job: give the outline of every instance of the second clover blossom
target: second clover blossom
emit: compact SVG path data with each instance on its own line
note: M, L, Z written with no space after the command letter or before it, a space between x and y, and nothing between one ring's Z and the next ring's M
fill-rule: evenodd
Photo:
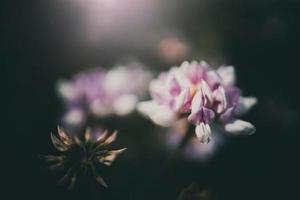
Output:
M138 110L146 115L157 124L163 126L172 126L179 118L186 117L190 123L195 125L195 132L199 140L203 143L208 143L210 140L213 126L217 126L227 132L234 134L253 134L256 129L251 123L236 118L250 109L257 101L255 97L242 97L240 89L235 86L235 71L233 66L222 66L215 70L209 66L205 61L198 62L194 61L191 62L184 62L178 67L173 67L167 72L161 73L157 79L151 81L149 88L152 100L143 102L138 105Z
M99 117L105 117L113 115L123 116L129 114L134 110L139 99L143 97L146 92L148 84L152 76L150 72L145 70L138 63L134 63L127 66L117 66L108 71L98 68L91 71L82 72L77 75L70 81L61 81L58 85L58 92L64 101L67 110L63 118L63 122L67 125L82 125L88 116Z

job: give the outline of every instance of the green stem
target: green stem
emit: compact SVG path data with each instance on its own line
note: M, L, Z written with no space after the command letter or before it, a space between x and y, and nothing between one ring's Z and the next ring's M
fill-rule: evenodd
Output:
M189 125L188 129L187 129L186 133L177 147L175 151L171 157L167 160L163 166L161 171L161 175L163 175L172 164L182 152L190 140L194 135L194 133L195 127L193 125Z

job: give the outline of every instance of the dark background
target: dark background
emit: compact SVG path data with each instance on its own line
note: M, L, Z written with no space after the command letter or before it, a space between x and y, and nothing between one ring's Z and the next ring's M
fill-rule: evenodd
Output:
M138 46L111 40L108 44L88 46L68 39L76 22L76 12L58 6L48 13L49 1L21 1L17 3L10 2L1 7L1 17L4 19L1 24L1 72L4 89L2 93L3 120L2 141L4 149L1 163L4 173L1 187L2 199L176 199L182 189L192 183L197 183L201 189L209 191L215 199L297 199L299 188L299 129L299 54L299 20L300 2L295 0L237 1L231 0L225 1L217 0L201 10L199 1L174 2L179 6L172 7L178 16L167 22L168 26L180 29L196 48L203 49L211 57L222 55L224 63L236 66L239 86L249 95L257 96L259 103L245 118L257 126L257 133L250 137L234 139L221 150L208 164L197 164L178 160L164 176L156 177L155 169L167 155L160 155L156 147L134 147L110 169L105 178L111 186L110 190L104 191L84 185L72 192L67 192L56 184L59 176L47 173L38 157L39 154L47 154L55 152L50 143L49 133L55 129L63 112L63 107L55 92L55 83L58 78L70 76L84 67L95 66L112 66L119 57L126 55L134 55L142 61L156 70L167 69L170 64L156 57L153 53ZM143 127L155 128L150 122L139 118L135 123L115 119L115 126L124 131L131 131L137 141L143 144L156 133L145 133ZM206 38L214 34L222 44L218 46L217 53L206 46ZM138 159L129 157L132 151L140 151ZM204 21L209 30L203 34L202 26ZM149 185L144 183L150 179ZM207 59L199 57L193 59Z

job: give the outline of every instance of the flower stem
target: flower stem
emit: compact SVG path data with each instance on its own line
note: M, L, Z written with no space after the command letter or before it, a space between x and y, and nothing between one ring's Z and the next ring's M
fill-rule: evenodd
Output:
M194 135L194 131L195 127L191 124L187 129L185 134L180 143L177 147L173 154L160 166L157 168L153 170L152 175L148 176L150 177L140 184L132 194L135 195L143 195L143 197L146 193L149 195L154 195L157 188L155 188L156 185L160 185L156 182L160 182L162 178L166 177L167 173L172 166L173 163L181 153L184 149L190 140Z
M186 131L186 133L180 142L173 154L173 155L169 157L169 158L162 167L161 173L160 173L161 175L165 174L166 170L167 172L169 168L172 164L182 152L190 140L194 135L194 131L195 127L193 125L189 125L189 126Z

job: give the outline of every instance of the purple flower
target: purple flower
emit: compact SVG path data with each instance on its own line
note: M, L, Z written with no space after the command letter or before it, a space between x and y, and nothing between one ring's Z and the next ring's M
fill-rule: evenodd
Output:
M160 74L158 78L150 82L150 92L152 100L139 103L138 107L139 111L145 114L157 124L163 126L171 126L177 120L182 117L187 116L188 121L196 126L195 132L199 140L203 143L209 143L212 132L212 125L217 125L225 131L234 134L251 134L255 132L255 128L251 123L241 120L235 118L248 111L257 101L255 97L242 97L240 89L234 86L235 80L235 74L233 66L222 66L215 70L210 67L206 62L202 61L199 63L194 61L192 62L183 62L180 67L173 67L167 72Z
M66 106L67 110L62 120L68 125L78 125L83 123L89 115L97 117L106 117L112 115L126 115L132 112L135 108L139 98L143 97L146 92L147 86L152 76L149 72L140 67L136 64L129 66L118 66L108 71L101 69L95 69L91 71L82 72L77 75L70 81L61 81L58 85L58 92L63 99Z

